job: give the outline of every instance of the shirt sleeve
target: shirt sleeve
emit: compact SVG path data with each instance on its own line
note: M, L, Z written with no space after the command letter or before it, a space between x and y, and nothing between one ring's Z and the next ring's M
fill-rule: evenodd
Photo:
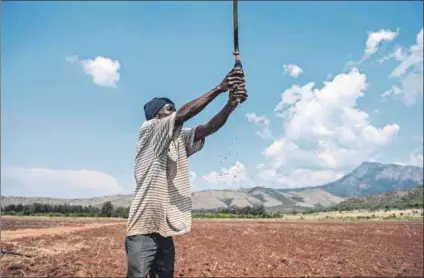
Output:
M152 120L151 127L151 141L153 148L154 152L157 156L161 156L169 147L171 141L175 139L179 136L182 129L182 125L176 126L175 123L176 116L176 112L173 113L166 117L160 119L156 119Z
M195 142L194 143L195 136L195 132L196 128L183 128L181 132L184 137L185 145L187 153L187 157L189 157L195 153L203 149L204 143L205 143L205 139L199 140Z

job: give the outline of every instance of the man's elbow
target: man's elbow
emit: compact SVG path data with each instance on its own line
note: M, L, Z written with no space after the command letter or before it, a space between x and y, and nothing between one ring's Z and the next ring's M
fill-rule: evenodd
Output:
M204 139L212 133L211 129L207 124L205 125L199 125L196 129L195 133L195 137L194 141L196 142Z

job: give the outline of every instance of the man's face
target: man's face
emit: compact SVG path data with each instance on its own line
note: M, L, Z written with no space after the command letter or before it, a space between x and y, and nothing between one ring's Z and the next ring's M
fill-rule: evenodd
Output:
M165 104L157 114L157 118L163 118L170 115L171 114L176 111L176 110L173 104L168 103L166 104Z

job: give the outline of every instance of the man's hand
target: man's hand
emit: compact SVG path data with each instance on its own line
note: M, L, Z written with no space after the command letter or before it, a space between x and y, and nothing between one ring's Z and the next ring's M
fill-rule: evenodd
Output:
M247 92L245 88L245 84L244 82L239 85L236 85L232 91L230 91L228 103L232 106L234 107L246 101L248 97L248 96Z
M217 88L222 92L227 92L225 91L233 90L235 86L243 84L245 82L244 78L244 74L243 70L239 69L233 68L218 86Z
M196 142L203 139L208 136L214 133L222 127L226 122L231 113L235 110L238 104L246 101L248 96L246 91L244 82L240 84L235 86L230 91L229 98L227 103L220 112L211 119L208 123L204 125L200 125L196 128L194 141Z
M175 122L175 126L181 125L197 114L205 108L211 101L224 92L228 91L232 91L236 86L240 86L244 84L244 72L240 69L232 69L227 75L224 79L219 85L202 96L187 103L180 108L177 112Z

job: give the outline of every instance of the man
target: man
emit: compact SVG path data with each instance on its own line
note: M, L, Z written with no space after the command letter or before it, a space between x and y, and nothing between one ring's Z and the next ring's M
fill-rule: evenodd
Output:
M167 98L154 98L144 106L146 120L141 126L136 147L136 155L134 173L137 184L134 196L130 207L125 245L127 256L127 277L146 277L148 272L150 277L173 277L175 256L173 236L188 233L191 229L191 192L190 177L187 161L188 157L202 149L206 138L221 128L239 103L243 103L247 98L243 70L233 69L219 85L202 96L187 103L176 111L174 103ZM184 123L200 112L213 100L218 96L230 90L228 102L217 115L204 125L200 125L195 128L183 128Z

